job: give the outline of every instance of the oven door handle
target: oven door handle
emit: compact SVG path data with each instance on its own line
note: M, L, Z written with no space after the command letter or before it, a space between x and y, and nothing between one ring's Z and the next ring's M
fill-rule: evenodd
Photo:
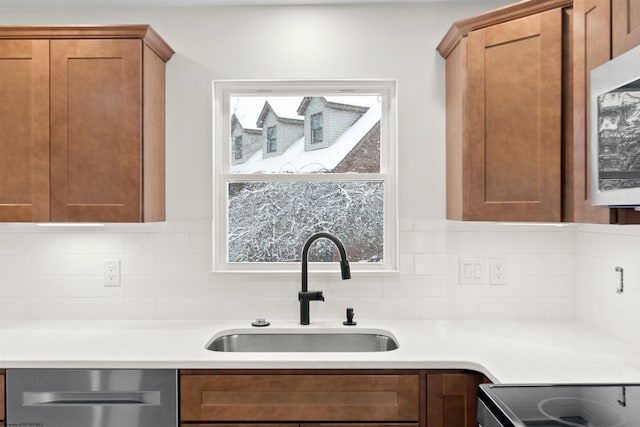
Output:
M160 405L160 391L120 392L96 392L92 391L78 392L58 392L49 391L45 392L22 392L23 406L85 406L108 405L125 405L148 406L156 406Z

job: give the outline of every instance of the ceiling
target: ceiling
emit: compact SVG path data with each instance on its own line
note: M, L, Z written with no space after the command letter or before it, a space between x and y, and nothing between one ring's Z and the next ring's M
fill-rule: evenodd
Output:
M120 7L184 7L224 5L231 6L254 5L289 5L312 4L347 4L370 3L421 3L466 1L464 0L54 0L0 0L0 8L45 8L76 7L97 8ZM480 2L486 0L465 0L467 1Z

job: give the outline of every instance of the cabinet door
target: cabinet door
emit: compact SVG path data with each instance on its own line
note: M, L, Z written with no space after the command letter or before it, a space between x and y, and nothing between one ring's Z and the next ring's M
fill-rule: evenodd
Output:
M640 44L640 3L636 0L611 0L612 16L612 48L613 58Z
M573 0L573 21L571 55L565 74L571 78L566 85L572 84L572 92L564 99L573 101L568 103L567 117L571 117L573 121L573 132L565 141L565 191L566 199L564 220L571 222L606 223L611 222L610 208L592 206L590 201L589 156L589 74L592 69L608 61L611 57L609 36L611 25L610 21L611 13L610 0Z
M0 125L0 221L25 222L49 221L49 42L45 40L0 40Z
M307 421L378 422L417 422L419 418L419 375L306 375L300 374L284 375L272 374L226 375L205 374L199 375L181 375L180 411L182 422L196 421L301 422Z
M51 40L51 221L64 221L139 222L141 218L142 176L141 154L142 146L141 104L142 88L142 44L140 40L108 40Z
M477 427L477 393L479 384L482 383L482 375L467 373L439 373L427 375L427 427Z
M466 219L475 220L522 221L559 221L561 213L561 118L562 25L561 11L557 9L470 32L468 39L468 95L467 99L468 127L466 131L465 178L467 209Z

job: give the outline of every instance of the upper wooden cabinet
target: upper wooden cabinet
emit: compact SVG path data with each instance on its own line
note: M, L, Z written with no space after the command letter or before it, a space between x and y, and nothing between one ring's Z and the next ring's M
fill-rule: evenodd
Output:
M640 213L630 209L615 209L591 206L589 171L589 74L592 69L640 44L640 2L628 0L528 0L454 23L438 48L447 63L447 218L462 220L558 221L596 223L640 223Z
M454 25L439 47L440 53L446 58L447 76L447 218L461 220L535 221L560 221L561 217L562 57L562 7L568 1L531 1L504 8Z
M174 52L148 25L104 27L0 27L0 96L3 100L0 117L0 221L34 222L139 222L164 220L164 152L165 64Z
M611 7L610 0L574 0L570 31L567 35L568 42L565 47L565 91L563 99L566 107L564 115L570 131L564 138L564 191L563 220L569 222L596 223L614 223L616 211L606 207L592 206L590 199L589 158L588 130L589 126L589 74L592 69L607 62L611 57L610 37L611 25Z
M611 0L612 26L612 40L611 41L613 58L640 44L640 3L636 0Z

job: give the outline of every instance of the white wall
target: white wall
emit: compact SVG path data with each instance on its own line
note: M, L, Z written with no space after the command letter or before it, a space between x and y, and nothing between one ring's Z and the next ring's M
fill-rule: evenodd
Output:
M252 278L210 274L212 201L211 168L211 83L212 79L361 78L396 78L399 90L399 193L401 277L357 277L346 283L332 277L312 277L310 287L325 290L326 302L312 304L312 318L341 319L346 305L354 305L358 317L404 319L446 317L571 318L575 313L574 267L576 235L574 228L448 223L445 218L445 117L444 62L434 49L453 21L503 5L505 1L343 6L308 6L128 9L18 10L0 9L0 25L150 23L177 52L167 66L167 223L139 225L109 225L99 230L42 230L33 225L0 224L0 318L32 317L130 319L180 318L205 319L297 318L299 277ZM461 286L456 283L458 256L507 257L509 283L505 286ZM122 259L122 287L109 289L102 286L102 261L107 258ZM312 28L318 28L324 36L307 43Z

